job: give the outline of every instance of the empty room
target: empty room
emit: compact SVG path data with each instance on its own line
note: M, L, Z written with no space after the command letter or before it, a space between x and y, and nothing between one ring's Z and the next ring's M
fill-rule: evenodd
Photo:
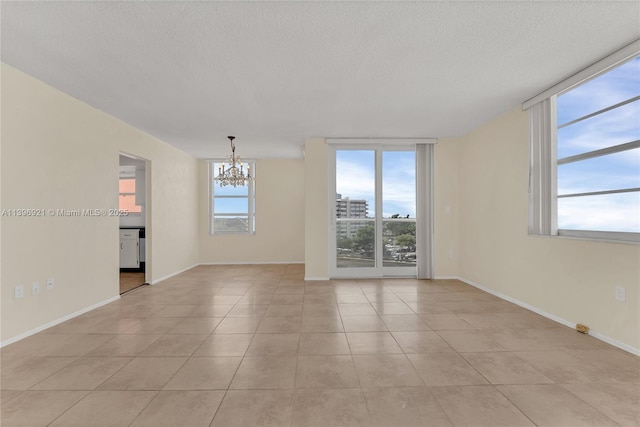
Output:
M640 426L640 2L632 1L479 1L370 2L119 1L1 2L0 216L0 426L332 427L487 426Z

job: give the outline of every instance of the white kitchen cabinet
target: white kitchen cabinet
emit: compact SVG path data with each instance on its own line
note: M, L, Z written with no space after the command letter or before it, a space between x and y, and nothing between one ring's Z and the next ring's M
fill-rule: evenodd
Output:
M120 229L120 268L140 268L139 229Z

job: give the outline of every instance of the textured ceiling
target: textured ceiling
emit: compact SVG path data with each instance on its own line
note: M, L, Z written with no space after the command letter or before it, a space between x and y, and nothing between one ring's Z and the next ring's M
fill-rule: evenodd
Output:
M1 2L2 61L136 127L198 157L214 157L228 154L228 135L237 135L238 152L244 157L301 157L304 137L441 137L462 135L640 36L640 1L563 2L495 1L457 2L21 2Z

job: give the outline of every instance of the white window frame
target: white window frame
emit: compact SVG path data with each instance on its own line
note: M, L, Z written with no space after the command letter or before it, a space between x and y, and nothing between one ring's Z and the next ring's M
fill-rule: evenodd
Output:
M247 184L248 188L247 195L222 195L215 196L214 191L215 187L214 183L216 171L214 165L217 163L224 163L228 159L208 159L209 181L208 191L209 195L209 235L254 235L256 231L255 219L256 215L255 203L256 199L255 181L256 171L256 160L242 160L246 164L251 168L253 178ZM230 217L235 216L247 216L248 220L248 231L215 230L214 226L215 212L215 198L222 199L247 199L248 212L242 212L226 213L222 215Z
M613 146L599 150L561 159L557 159L557 133L558 129L556 103L557 97L595 78L640 55L640 39L581 71L564 81L523 103L523 109L530 111L530 168L529 191L529 235L556 236L623 243L640 244L640 233L632 232L617 232L589 230L558 229L557 220L557 168L559 164L589 159L612 153L635 149L639 145L639 141L630 141L622 146ZM572 121L571 123L605 112L621 105L617 104ZM598 192L598 194L613 194L621 191L615 190Z

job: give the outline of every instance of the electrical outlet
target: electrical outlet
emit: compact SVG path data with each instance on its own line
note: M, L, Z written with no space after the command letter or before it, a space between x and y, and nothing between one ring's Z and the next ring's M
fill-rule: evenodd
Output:
M23 285L19 285L15 287L14 291L14 295L15 299L20 299L24 297L24 287Z
M48 278L46 284L46 290L49 291L54 289L54 279L52 278Z
M453 258L454 256L454 252L451 248L449 251L449 258Z
M31 290L32 295L38 295L40 292L40 285L38 281L36 281L32 283Z
M625 288L620 286L616 286L615 291L615 296L616 300L621 301L625 301L626 299L626 290Z

